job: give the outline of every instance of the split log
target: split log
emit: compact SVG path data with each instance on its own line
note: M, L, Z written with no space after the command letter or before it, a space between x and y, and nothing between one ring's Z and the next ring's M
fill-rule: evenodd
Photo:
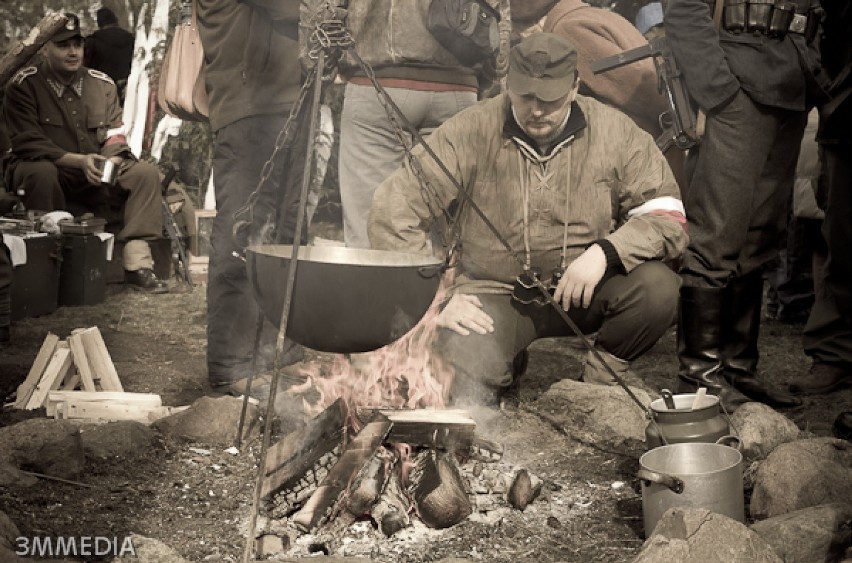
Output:
M418 515L427 526L438 529L450 527L464 520L472 511L471 505L466 486L453 455L446 452L431 449L422 451L415 456L408 489L409 495L413 500Z
M25 408L32 394L42 377L47 366L51 359L59 341L59 337L53 333L48 333L37 355L25 380L17 389L16 399L13 405L14 408L21 409Z
M387 485L377 503L371 508L371 516L385 536L389 537L410 524L410 519L408 513L411 502L406 496L400 481L399 471L391 471Z
M92 371L89 361L86 354L84 344L80 332L75 332L67 339L80 377L80 382L85 392L94 392L96 389L94 383Z
M50 391L58 389L72 365L70 348L60 346L61 343L57 343L57 347L54 351L41 379L36 387L33 391L25 407L28 410L32 410L42 407Z
M65 25L67 19L62 13L54 13L46 16L30 31L29 35L14 47L0 59L0 88L20 69L24 66L41 47L60 29Z
M79 333L91 371L93 379L99 377L101 381L101 385L104 391L123 391L123 388L101 333L97 327L91 327Z
M162 406L161 395L148 393L110 392L106 391L96 392L58 390L49 392L45 402L47 416L55 416L57 404L65 404L65 413L67 418L69 413L68 406L75 405L106 404L115 406L124 405L136 406L146 410L152 410Z
M391 423L386 421L369 422L348 445L317 490L292 519L297 528L304 532L308 532L328 521L338 510L342 496L346 493L353 479L368 460L373 457L391 429Z
M389 478L392 469L396 461L393 453L385 448L379 448L376 453L362 468L354 480L346 502L346 509L355 516L359 516L369 513L371 508L378 500L384 490Z
M326 470L338 457L331 452L340 446L345 426L347 411L343 401L338 399L317 416L307 422L305 426L289 434L269 448L264 469L265 473L261 494L264 499L282 489L286 493L299 493L316 487L325 476L324 472L319 476L318 471Z

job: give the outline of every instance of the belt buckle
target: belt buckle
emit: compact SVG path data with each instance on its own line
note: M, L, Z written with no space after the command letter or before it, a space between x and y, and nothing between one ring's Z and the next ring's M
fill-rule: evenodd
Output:
M795 14L789 26L789 32L801 34L804 34L807 26L807 16L803 14Z

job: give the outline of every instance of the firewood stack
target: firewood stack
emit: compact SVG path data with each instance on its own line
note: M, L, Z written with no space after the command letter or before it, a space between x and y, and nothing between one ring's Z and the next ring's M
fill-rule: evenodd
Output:
M97 421L134 420L147 424L181 409L163 406L161 398L158 394L125 392L99 329L94 327L83 329L75 329L67 339L63 340L51 333L47 335L24 382L18 387L13 408L32 410L44 407L47 415L55 418Z
M351 413L339 399L301 429L288 435L270 447L261 490L273 519L286 519L302 533L314 532L338 519L345 521L370 517L382 533L389 536L409 525L412 512L427 526L439 529L456 525L473 513L511 507L522 510L541 492L541 481L524 469L502 463L502 446L477 436L475 423L464 410L425 410L359 409Z

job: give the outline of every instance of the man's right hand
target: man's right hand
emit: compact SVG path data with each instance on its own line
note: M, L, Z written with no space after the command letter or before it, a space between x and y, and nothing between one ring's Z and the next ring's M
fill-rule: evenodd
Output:
M81 170L90 184L96 185L100 184L101 170L106 157L95 153L87 154L67 153L56 161L56 165L71 168L77 168Z
M463 336L469 335L471 330L479 334L483 335L494 331L494 321L482 308L480 300L474 295L457 293L451 297L447 304L436 319L436 324L441 327L447 328Z

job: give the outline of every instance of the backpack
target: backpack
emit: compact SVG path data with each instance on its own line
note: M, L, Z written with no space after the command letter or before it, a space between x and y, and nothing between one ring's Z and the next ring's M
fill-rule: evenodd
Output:
M439 43L464 65L472 66L497 56L500 44L499 26L500 14L483 0L432 0L427 11L426 26Z

